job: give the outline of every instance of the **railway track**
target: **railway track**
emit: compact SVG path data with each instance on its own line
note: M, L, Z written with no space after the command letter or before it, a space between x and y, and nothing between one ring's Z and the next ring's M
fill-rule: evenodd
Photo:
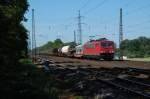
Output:
M128 67L129 71L139 73L146 74L150 75L150 70L141 69L135 68L131 67L133 68L130 67L129 69Z
M108 61L102 60L98 60L84 59L76 58L62 57L56 56L49 54L40 54L39 57L45 57L49 58L54 59L54 61L58 62L65 61L70 61L75 62L72 64L76 64L76 61L80 62L82 64L87 64L87 65L89 64L94 67L99 67L97 68L102 67L108 67L112 68L115 67L124 68L128 68L129 72L131 71L132 72L141 72L141 74L144 70L145 73L143 74L150 74L150 69L149 65L150 67L150 62L141 62L137 61L123 60L124 61L116 60ZM146 68L147 70L147 71L145 70ZM141 70L144 69L143 71ZM138 69L139 67L139 71Z
M73 69L69 68L70 67L66 65L66 68L65 66L61 67L62 66L58 64L68 63L67 62L67 61L62 62L52 61L52 59L50 63L52 63L55 69L54 70L53 74L62 75L67 78L68 77L74 78L79 77L80 80L80 75L82 75L81 79L84 80L89 80L88 78L95 80L104 84L106 84L113 89L113 88L123 91L121 92L126 92L128 94L133 94L138 96L142 98L143 99L150 99L150 83L144 83L140 81L136 81L135 79L128 79L127 77L121 76L124 74L120 74L119 76L119 72L117 70L121 69L121 68L110 71L110 69L105 69L99 68L101 69L93 68L86 68L78 67ZM148 70L133 68L127 68L125 73L131 72L144 73L149 74ZM74 63L73 61L69 61L69 63ZM131 77L129 78L135 78L130 75ZM129 76L127 73L126 76ZM53 71L53 69L50 70ZM57 72L58 73L54 73L55 72ZM61 71L59 72L57 71Z
M118 89L124 91L122 92L126 92L130 94L134 94L140 96L142 98L146 99L150 99L150 84L146 84L141 82L133 81L135 80L130 80L126 78L124 78L120 76L118 76L118 77L107 73L96 71L88 70L79 68L81 69L79 70L78 71L78 72L87 76L92 76L90 75L95 76L95 80L97 80L106 84L108 84L108 86L117 88Z
M99 61L130 61L128 60L121 60L117 59L113 60L106 60L94 59L81 58L73 57L61 56L59 56L51 54L44 53L42 54L38 54L41 56L51 56L58 57L62 57L70 59L77 59L86 60Z
M107 75L106 79L105 77L104 79L99 76L96 77L97 80L98 78L98 80L108 84L115 87L127 92L131 92L132 93L140 96L144 98L144 99L147 98L145 99L150 99L150 84L147 84L139 82L133 80L125 79L127 78L116 77L109 74L101 74L103 75Z

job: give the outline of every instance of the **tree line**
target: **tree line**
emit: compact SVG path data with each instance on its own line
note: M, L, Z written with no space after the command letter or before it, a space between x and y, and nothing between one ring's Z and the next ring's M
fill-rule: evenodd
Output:
M130 57L131 58L139 58L150 57L150 38L144 37L140 37L132 40L127 40L129 39L124 40L121 44L121 50L123 51L123 55L126 56Z
M27 20L26 19L24 16L24 15L28 8L28 5L27 0L0 0L0 43L1 47L0 48L0 58L2 63L6 65L6 64L10 64L12 65L18 63L18 60L21 58L26 57L27 53L27 40L28 36L27 35L27 31L25 27L23 26L22 22Z
M36 49L40 52L38 53L47 53L51 54L53 51L54 50L66 45L76 46L74 45L77 45L73 42L68 42L66 43L61 40L61 39L57 39L53 41L50 41L40 47L39 47Z
M48 99L58 99L55 91L51 90L50 84L52 84L53 83L48 80L48 76L46 76L44 72L36 67L31 61L30 59L26 59L24 58L28 58L28 50L27 46L28 46L27 42L28 36L27 31L22 22L26 22L27 20L24 16L28 9L29 4L28 4L27 0L0 0L0 93L0 99L43 99L41 98Z

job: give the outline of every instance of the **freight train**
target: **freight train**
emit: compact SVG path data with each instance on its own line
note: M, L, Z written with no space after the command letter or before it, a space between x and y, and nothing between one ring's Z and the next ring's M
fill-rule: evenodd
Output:
M107 38L104 38L96 40L91 40L82 45L74 46L69 45L61 47L62 48L56 49L52 52L56 55L61 56L74 57L79 58L94 59L100 59L109 60L113 60L115 52L115 43L112 41L105 39Z

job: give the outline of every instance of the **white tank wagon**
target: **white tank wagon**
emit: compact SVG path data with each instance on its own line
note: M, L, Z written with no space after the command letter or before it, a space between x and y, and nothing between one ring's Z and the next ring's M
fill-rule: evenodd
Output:
M63 46L61 49L61 53L63 54L67 54L69 51L70 46L68 44L67 46Z
M63 46L61 49L61 51L62 55L72 57L74 56L75 48L73 46L67 45L68 46Z

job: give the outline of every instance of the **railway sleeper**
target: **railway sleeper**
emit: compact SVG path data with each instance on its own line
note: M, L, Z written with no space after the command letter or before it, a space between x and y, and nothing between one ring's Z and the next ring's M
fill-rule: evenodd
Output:
M130 92L139 96L140 96L145 99L150 99L150 94L144 92L138 91L136 91L132 89L128 88L117 83L111 82L113 81L108 80L104 79L106 80L102 79L96 78L98 81L102 82L111 86L111 87L115 87L120 89L121 90L125 91L129 93Z

